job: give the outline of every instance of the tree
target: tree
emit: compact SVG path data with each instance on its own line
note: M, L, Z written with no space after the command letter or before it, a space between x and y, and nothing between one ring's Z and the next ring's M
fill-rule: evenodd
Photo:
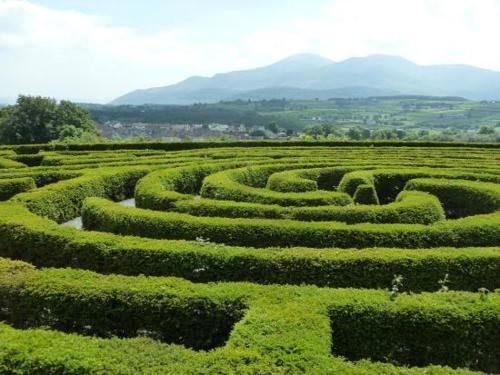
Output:
M493 127L487 126L481 126L478 133L480 134L487 135L495 134L495 129Z
M361 138L361 133L359 129L357 128L349 128L347 132L347 135L350 139L355 140L360 140Z
M91 117L89 112L85 109L76 105L69 101L62 100L57 107L56 111L55 122L56 128L60 129L63 125L70 125L82 130L86 132L96 133L96 127L94 122Z
M57 140L61 138L61 132L72 137L76 135L76 128L80 132L79 136L85 133L97 134L96 126L88 111L68 101L62 101L58 104L54 99L37 96L23 96L19 96L15 105L2 109L3 114L0 118L0 141L3 143L12 143L16 144L25 143L46 143L53 140Z
M396 137L401 140L405 138L406 136L407 135L405 130L400 129L396 129Z
M369 139L371 135L371 131L368 129L364 128L360 128L361 135L361 139Z
M321 126L319 125L312 125L314 126L310 126L305 129L305 133L314 137L315 138L317 138L323 134L323 130Z
M270 131L275 134L279 132L279 129L277 123L273 121L266 125L266 129Z
M333 133L334 129L334 126L330 124L323 124L322 126L321 124L322 133L324 137L328 137L329 135Z

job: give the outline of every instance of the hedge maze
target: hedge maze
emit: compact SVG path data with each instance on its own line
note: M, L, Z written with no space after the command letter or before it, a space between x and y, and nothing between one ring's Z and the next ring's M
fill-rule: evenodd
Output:
M0 373L65 374L101 373L200 374L464 374L500 372L500 295L494 290L500 287L500 145L407 144L253 143L83 145L57 149L51 146L5 146L0 152ZM81 216L83 229L68 225L68 221Z

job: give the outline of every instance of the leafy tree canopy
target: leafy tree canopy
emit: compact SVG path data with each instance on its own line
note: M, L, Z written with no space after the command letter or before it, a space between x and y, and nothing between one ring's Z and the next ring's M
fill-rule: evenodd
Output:
M15 105L6 107L0 110L0 141L3 143L15 144L34 143L44 143L70 136L81 135L86 133L97 135L96 123L92 120L89 112L85 109L80 107L69 101L60 101L59 103L54 99L38 96L24 96L19 96Z

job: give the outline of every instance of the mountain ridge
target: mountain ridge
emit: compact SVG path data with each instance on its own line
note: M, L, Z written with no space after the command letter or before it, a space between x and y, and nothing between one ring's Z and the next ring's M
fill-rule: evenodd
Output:
M172 85L134 90L113 100L110 104L192 104L198 102L210 103L238 98L257 100L278 98L297 99L327 99L331 97L364 97L382 95L413 95L458 96L473 100L500 100L500 72L485 69L463 64L419 65L403 57L379 54L362 57L354 57L336 62L318 55L305 53L290 56L267 66L215 74L211 77L192 76Z

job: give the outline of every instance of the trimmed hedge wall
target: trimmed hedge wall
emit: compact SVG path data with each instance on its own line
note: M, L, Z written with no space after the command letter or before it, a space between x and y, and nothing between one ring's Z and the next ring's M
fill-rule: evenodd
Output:
M13 150L17 153L22 154L34 154L43 150L64 151L68 150L77 151L123 150L159 150L172 151L227 147L267 147L271 148L276 147L405 147L447 147L488 148L495 149L500 148L499 143L484 143L476 142L472 143L460 142L437 142L423 141L419 142L385 141L225 141L223 142L151 142L129 143L103 143L62 145L54 144L38 144L5 146L3 147L8 150Z
M372 184L362 184L357 187L353 197L354 202L358 204L363 204L370 205L370 204L379 205L379 200L375 188Z
M58 222L64 222L73 218L79 216L83 200L87 197L95 196L108 198L116 200L122 200L132 195L136 183L141 177L150 172L149 168L142 167L132 168L112 169L103 169L96 171L89 171L80 177L68 180L60 181L29 192L18 194L12 199L23 204L36 214L49 218Z
M396 197L398 193L402 191L410 180L420 178L434 178L459 179L498 183L500 183L500 175L498 174L471 172L461 169L457 170L442 168L443 169L421 168L400 168L396 169L381 169L357 171L346 173L340 182L338 190L347 193L352 196L359 185L365 184L374 186L379 198L380 202L384 204L393 201Z
M19 193L34 189L36 186L34 179L30 177L25 177L23 178L17 178L5 180L0 180L0 200L6 200Z
M450 296L441 295L441 301L437 298L432 307L423 302L417 309L413 305L415 300L408 304L408 300L401 301L397 305L368 303L362 298L347 306L341 303L329 310L332 329L332 353L352 360L368 358L374 361L390 362L399 365L424 366L430 363L472 368L494 373L499 371L500 361L497 350L492 350L500 341L499 311L495 307L470 300L471 306L445 306L454 299ZM426 296L419 296L414 298L426 301Z
M270 168L263 167L245 168L219 172L206 177L201 188L201 196L205 198L267 204L275 204L283 206L306 206L329 205L337 205L342 206L353 202L352 200L346 193L325 191L311 191L300 193L288 192L286 193L258 188L264 186L269 175L275 171L287 167L285 166L278 167Z
M214 328L212 316L203 314L219 307L223 310L214 320L229 314L239 321L234 327L225 346L216 351L197 353L157 344L155 353L150 351L153 342L142 339L145 347L144 353L124 360L135 372L147 365L152 372L163 373L176 361L179 373L189 373L203 364L205 369L243 373L392 373L455 373L451 368L437 367L408 369L367 362L352 363L331 356L329 352L349 354L355 344L364 358L372 355L375 359L387 348L389 356L380 359L425 366L432 363L455 367L468 366L473 369L494 372L498 371L500 363L497 353L497 344L500 337L500 297L493 293L487 302L470 293L422 294L418 296L400 296L392 302L384 291L316 289L311 287L265 286L246 284L232 284L198 285L177 279L113 276L104 276L77 270L37 270L16 262L1 260L0 265L0 299L7 307L0 312L5 319L18 325L31 326L47 325L60 331L78 331L80 322L87 321L87 333L115 332L133 327L138 329L131 334L152 328L176 339L180 337L184 340L197 336L193 342L206 344L205 334ZM97 351L92 349L96 343L108 349L107 343L114 343L125 356L139 341L103 341L61 334L36 331L22 331L0 326L0 365L5 369L33 368L35 360L39 371L46 373L67 372L79 365L91 372L103 368L100 361L88 361ZM34 354L46 345L48 336L62 348L67 348L71 339L79 350L79 356L67 349L60 349L55 353L65 353L64 360L48 361ZM380 331L380 340L375 340L364 329L367 325ZM346 334L344 325L350 318L356 335ZM121 370L113 356L105 371ZM193 331L192 321L210 323L199 331ZM171 318L175 324L166 325L161 314ZM208 304L206 311L195 308L200 303ZM171 310L182 311L181 315L168 315ZM32 314L26 314L22 306L27 306ZM188 336L183 336L185 327L189 327ZM183 357L191 352L191 362ZM34 339L29 346L25 344L28 338ZM157 357L163 355L164 361L160 363ZM112 315L98 314L101 310ZM144 310L142 319L137 315ZM17 317L18 311L25 319Z
M314 249L300 248L278 249L268 248L264 251L250 248L225 246L214 243L160 240L83 231L61 226L28 212L23 206L11 203L0 203L0 255L28 261L40 266L82 268L107 273L158 275L172 275L202 282L222 280L233 281L249 281L261 283L298 284L303 283L335 287L384 288L389 285L394 274L405 274L405 284L410 291L437 290L437 282L448 272L452 281L451 289L474 290L483 286L491 290L500 287L500 247L490 248L444 248L409 250L405 249L365 249L361 250L337 249Z
M442 203L448 217L454 218L494 212L500 209L500 184L462 180L438 179L413 179L406 184L405 189L410 190L414 190L425 191L438 197Z
M497 246L500 242L500 212L487 215L478 215L453 221L440 222L427 226L416 224L355 224L349 225L337 222L304 222L288 220L208 218L170 212L161 212L132 208L126 208L100 198L88 198L84 203L82 211L83 224L86 229L154 238L175 239L186 239L207 238L215 242L236 245L258 247L280 246L285 247L292 246L357 248L372 247L393 247L416 248L447 246L463 247L472 246Z
M183 199L174 203L170 210L197 216L227 217L236 218L254 218L287 219L310 221L341 221L349 224L358 223L393 223L428 224L445 219L444 212L438 199L430 194L414 191L403 191L398 196L395 202L383 206L361 205L333 206L303 207L285 207L277 205L269 205L241 202L211 200L213 199Z
M25 164L12 160L5 158L0 158L0 169L15 168L23 168L27 167Z
M0 319L18 328L47 326L65 332L72 332L102 337L131 337L145 335L160 341L181 344L197 349L209 349L222 345L227 339L230 331L235 322L241 319L245 306L242 296L235 293L210 293L201 287L194 289L189 283L180 280L162 279L153 280L143 277L134 278L132 288L127 277L121 276L103 276L84 271L65 269L39 272L29 271L24 267L20 273L17 264L13 273L9 262L0 259L0 307Z
M32 188L0 203L0 256L28 261L37 267L57 267L61 269L38 269L26 263L0 258L0 322L0 358L0 373L96 373L389 374L469 374L473 371L500 372L497 344L500 340L500 297L496 291L500 284L500 211L496 199L500 182L500 148L436 147L346 147L339 144L267 147L273 143L256 142L246 149L237 143L200 149L198 144L159 145L159 149L95 151L51 150L15 155L13 149L3 148L1 158L27 164L0 168L0 185L19 179L29 180ZM58 223L79 216L83 207L84 225L116 233L79 230ZM122 200L135 192L137 204L152 210L126 208L104 199ZM223 200L200 198L199 193L213 186L208 195L221 192ZM192 150L174 151L178 148L193 146Z

